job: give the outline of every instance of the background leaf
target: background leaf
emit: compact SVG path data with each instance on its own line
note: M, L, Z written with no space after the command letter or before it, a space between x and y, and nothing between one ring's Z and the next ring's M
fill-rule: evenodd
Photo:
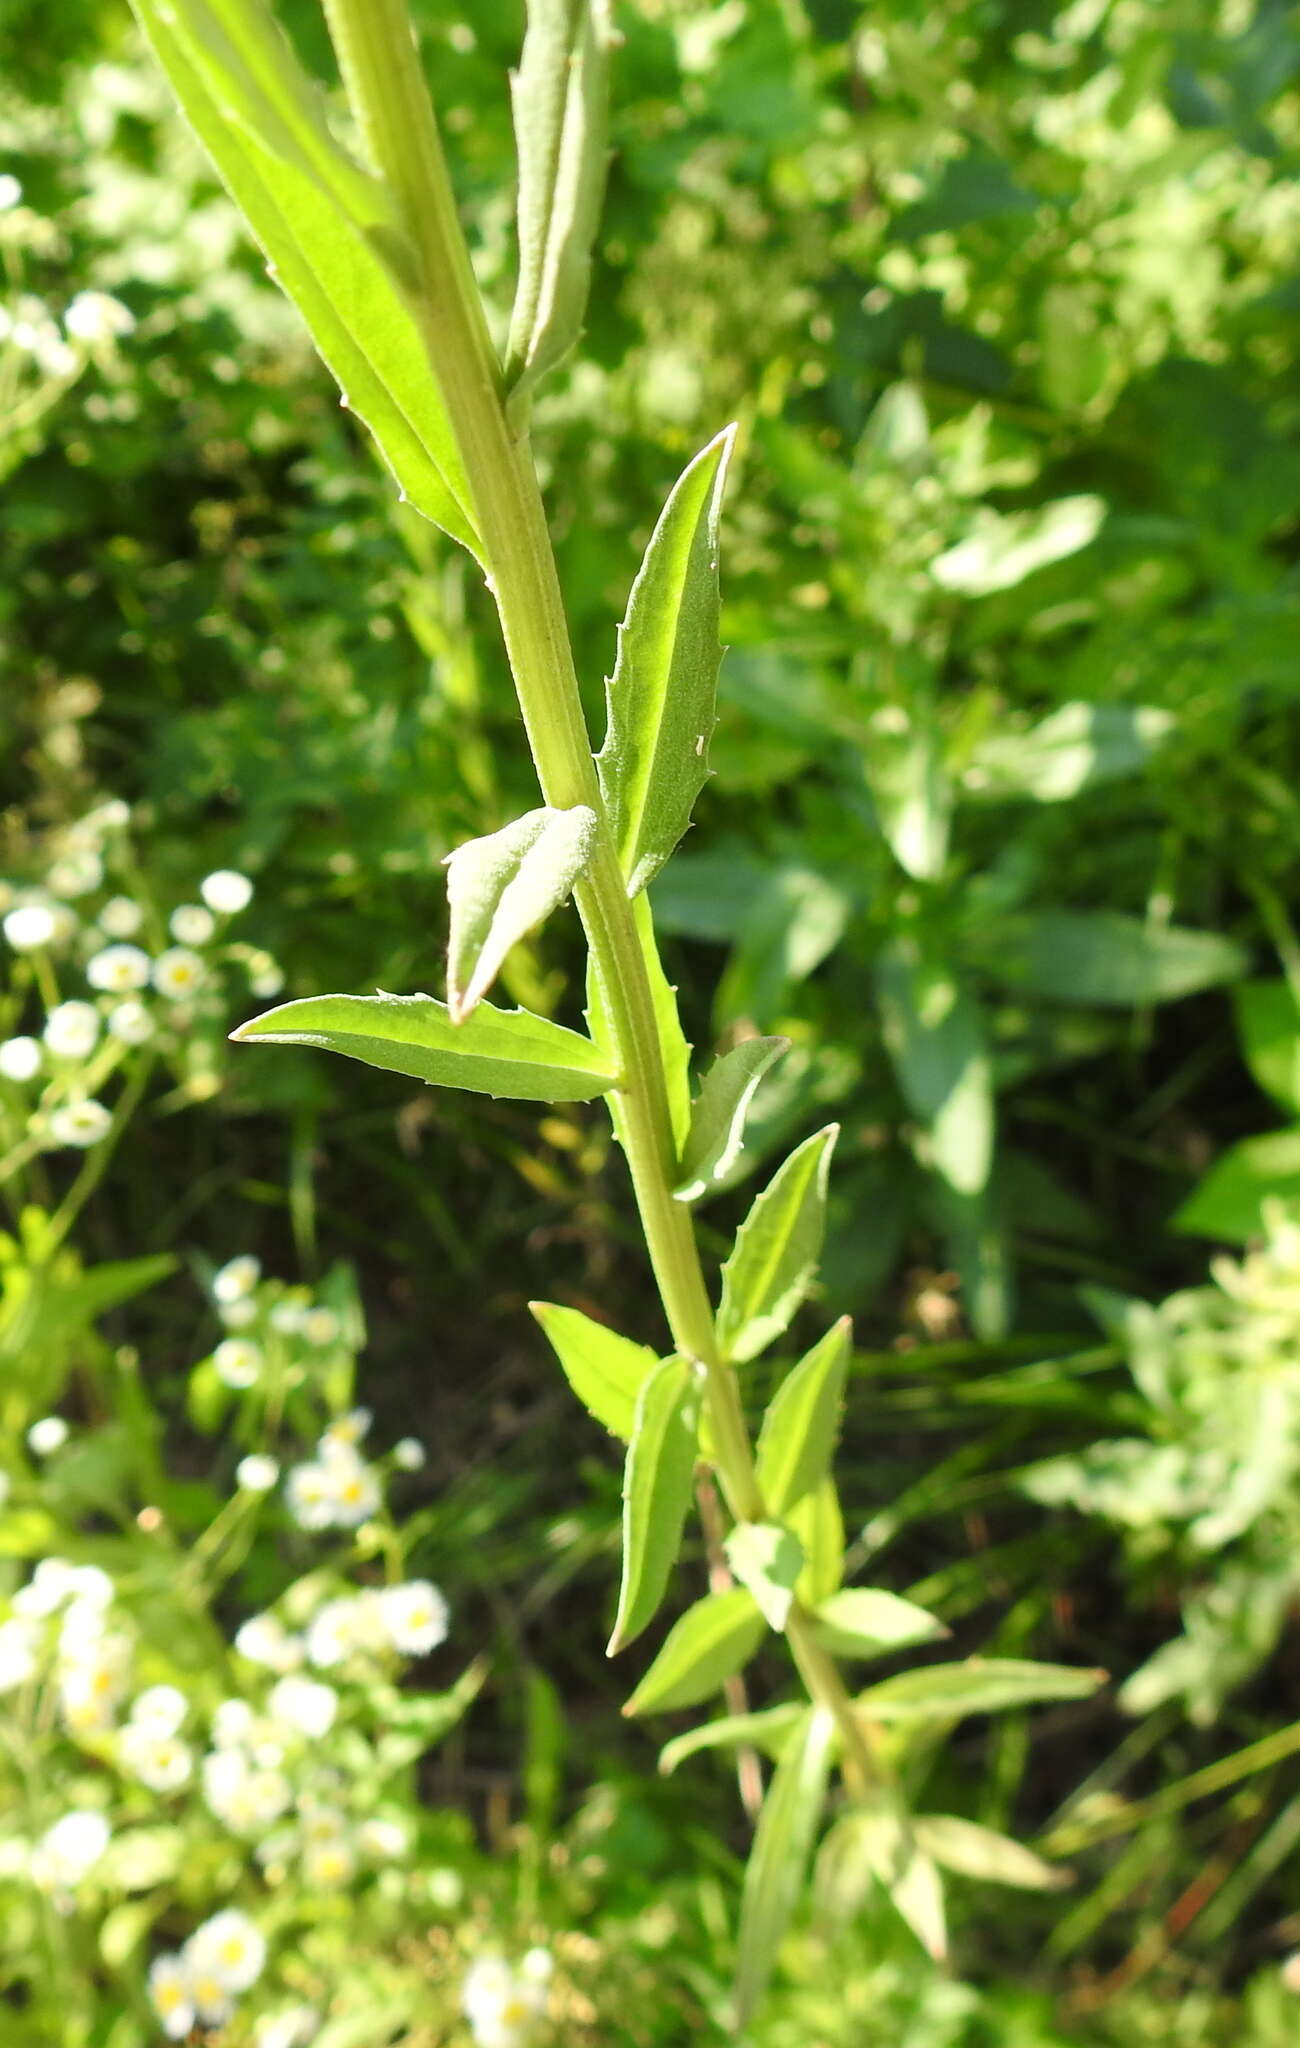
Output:
M834 1718L826 1708L812 1707L801 1726L789 1738L766 1794L747 1867L741 1905L734 2004L737 2028L744 2028L762 1995L776 1960L777 1950L799 1894L825 1799L835 1733Z

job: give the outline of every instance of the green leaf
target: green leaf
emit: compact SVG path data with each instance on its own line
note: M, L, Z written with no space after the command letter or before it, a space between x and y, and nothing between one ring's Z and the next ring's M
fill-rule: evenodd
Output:
M1256 1082L1290 1111L1300 1110L1300 1003L1287 980L1247 981L1232 991L1243 1054Z
M835 1735L834 1718L826 1707L809 1708L801 1725L790 1738L766 1793L747 1867L741 1903L734 2002L736 2029L746 2027L769 1982L779 1945L799 1895L825 1801Z
M931 1957L942 1961L948 1949L942 1880L933 1860L922 1851L906 1813L882 1803L846 1815L828 1832L818 1859L815 1884L819 1910L841 1925L856 1917L873 1882L880 1886Z
M717 1318L718 1337L725 1356L735 1363L752 1359L787 1328L815 1277L824 1232L826 1191L830 1157L840 1127L834 1123L803 1142L787 1160L754 1203L723 1268L721 1303Z
M738 1587L707 1595L681 1615L645 1676L623 1709L625 1715L671 1710L694 1705L716 1693L727 1679L744 1667L765 1637L765 1622L750 1594Z
M715 719L716 680L722 651L719 639L718 519L736 428L728 427L697 455L677 483L654 530L631 593L626 620L620 628L615 670L607 685L607 732L597 765L630 897L639 893L667 859L689 824L693 804L708 775L707 750Z
M320 353L342 388L345 401L369 427L384 459L411 504L474 552L479 548L463 466L407 290L413 263L383 188L347 155L330 133L317 93L263 0L134 0L136 15L189 121L269 259L271 272L302 313Z
M768 1523L740 1522L732 1529L724 1543L725 1556L735 1579L751 1593L772 1630L784 1630L803 1563L803 1553L797 1538L784 1528Z
M980 950L980 964L992 978L1016 990L1064 1003L1122 1008L1173 1000L1216 984L1239 980L1248 968L1247 954L1233 941L1215 933L1150 924L1121 913L1046 911L1009 920L998 928L992 943Z
M1089 1696L1106 1677L1105 1672L1022 1660L973 1658L963 1662L928 1666L892 1677L856 1696L858 1705L872 1718L883 1722L946 1719L1011 1710L1045 1701L1079 1699Z
M685 1360L672 1356L658 1364L646 1378L639 1393L624 1474L622 1576L617 1616L606 1654L612 1657L643 1630L658 1609L677 1555L692 1488L696 1439L692 1403L695 1384L694 1368Z
M464 843L445 858L450 917L447 963L448 1010L457 1026L472 1013L493 983L511 947L563 902L590 859L596 828L596 814L586 806L562 810L546 807L530 811L498 832Z
M967 538L935 559L930 566L933 577L942 588L972 597L1013 588L1037 570L1079 552L1095 538L1108 509L1101 498L1080 494L1022 512L998 513L982 507L976 514L974 529Z
M463 1025L454 1024L445 1005L426 995L399 996L381 993L374 996L328 995L283 1004L240 1026L231 1036L236 1041L316 1046L430 1083L498 1096L547 1101L589 1100L617 1085L595 1045L581 1035L521 1009L507 1012L483 1003Z
M766 1071L791 1043L783 1037L756 1037L742 1042L713 1062L692 1109L690 1128L681 1159L679 1180L674 1190L677 1200L693 1201L728 1174L742 1150L745 1119L754 1094Z
M1075 701L1066 703L1026 731L996 730L981 739L962 778L966 794L986 800L1029 798L1042 804L1069 800L1087 788L1137 772L1173 729L1173 715L1153 707Z
M689 1071L690 1047L683 1034L674 987L667 982L658 954L650 899L642 894L633 904L633 916L645 963L667 1087L670 1122L675 1148L679 1154L687 1138L691 1113ZM589 952L587 979L587 1017L593 1040L609 1060L614 1060L614 1040L606 1000L597 975L594 953ZM624 1143L623 1116L616 1096L609 1104L616 1137Z
M414 1987L399 1999L387 2001L380 2005L370 2004L364 2012L341 2015L328 2021L313 2038L313 2048L389 2048L396 2036L410 2028L420 2001L419 1987Z
M947 1627L920 1607L885 1590L861 1588L839 1590L819 1604L815 1612L816 1635L823 1647L838 1656L868 1658L947 1635Z
M917 1843L937 1864L960 1874L1022 1889L1049 1891L1064 1888L1072 1882L1072 1873L1049 1863L1013 1839L960 1817L945 1815L916 1816L912 1825Z
M529 388L579 340L589 290L592 247L599 223L605 185L609 57L611 26L606 0L528 0L527 26L520 66L511 83L519 173L518 224L520 271L505 361L506 378L514 397Z
M991 1064L981 1007L944 964L922 959L909 942L899 942L883 951L876 964L876 982L885 1044L910 1110L927 1126L929 1163L961 1194L977 1195L987 1183L993 1157L994 1107Z
M757 1473L760 1492L769 1512L780 1518L822 1482L828 1471L838 1434L845 1379L851 1356L852 1321L844 1316L785 1378L765 1414L757 1448Z
M632 1438L638 1394L658 1359L652 1350L620 1335L574 1308L534 1301L529 1306L551 1344L571 1387L588 1412L614 1435L626 1442Z
M1171 1220L1174 1230L1240 1244L1260 1234L1263 1227L1263 1204L1270 1200L1280 1201L1300 1213L1300 1124L1236 1143L1221 1155Z
M918 715L888 703L873 714L865 734L864 768L881 832L900 867L916 880L936 880L946 866L952 809L952 793L944 759L942 739L932 714Z
M791 1733L806 1713L806 1707L798 1702L749 1713L723 1716L689 1731L666 1744L660 1754L659 1771L669 1775L690 1756L710 1748L750 1746L774 1758L779 1758Z
M815 1607L833 1594L841 1585L844 1563L844 1527L838 1496L833 1479L828 1475L818 1486L807 1493L787 1514L786 1521L800 1541L805 1557L805 1566L796 1590L799 1598L806 1606Z

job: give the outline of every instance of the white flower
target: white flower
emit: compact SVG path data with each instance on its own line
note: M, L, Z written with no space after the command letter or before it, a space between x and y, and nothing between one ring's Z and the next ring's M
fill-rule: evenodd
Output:
M256 1286L261 1274L260 1260L250 1254L243 1254L234 1258L217 1271L212 1281L212 1292L218 1303L228 1303L248 1296Z
M340 1835L330 1839L310 1842L304 1846L302 1863L304 1876L309 1886L330 1886L346 1884L355 1873L356 1865L355 1855L349 1842Z
M316 1463L298 1465L289 1473L284 1496L291 1515L302 1529L317 1531L331 1526L333 1521L333 1501L330 1474L324 1465Z
M89 960L86 970L87 979L92 987L108 993L125 994L146 986L150 978L150 963L148 955L139 947L128 943L116 943L101 950Z
M326 1602L314 1616L307 1630L306 1645L309 1661L319 1667L329 1667L342 1662L359 1650L381 1650L386 1644L382 1613L374 1594L364 1593Z
M215 921L210 910L202 905L185 904L177 907L169 919L169 930L180 946L193 947L204 945L212 938L215 928Z
M447 1603L440 1591L427 1581L414 1581L382 1589L378 1598L393 1647L403 1653L411 1655L424 1653L444 1641L448 1632L449 1612Z
M204 1972L195 1971L188 1963L188 1977L197 2018L202 2027L221 2028L234 2012L234 2001L216 1977Z
M203 981L205 972L203 960L195 953L182 945L165 950L154 962L152 972L153 985L158 992L169 1000L181 1000L193 994Z
M464 1895L464 1881L460 1873L452 1867L444 1866L435 1869L428 1874L427 1889L431 1904L440 1911L453 1912L459 1908Z
M253 1834L265 1831L284 1813L292 1799L291 1786L283 1773L273 1768L253 1768L241 1750L231 1748L211 1752L203 1759L202 1776L204 1795L213 1813L236 1833Z
M338 1712L339 1698L333 1687L301 1676L285 1676L273 1687L266 1704L272 1718L313 1739L323 1738L332 1727Z
M328 1477L328 1497L331 1526L350 1528L359 1526L378 1511L382 1500L382 1492L375 1472L350 1450L346 1456L340 1454L344 1447L331 1451L322 1462Z
M80 1611L85 1612L93 1610L102 1614L113 1602L115 1591L113 1581L103 1569L94 1565L72 1566L68 1574L69 1595ZM70 1613L66 1626L73 1620Z
M144 911L141 905L126 896L117 895L105 902L98 914L98 924L108 937L123 940L133 938L140 929L144 921Z
M248 959L249 988L252 995L261 999L269 999L280 993L284 986L285 979L283 971L270 955L264 952L259 952Z
M403 1471L414 1472L421 1470L426 1462L426 1453L422 1444L415 1437L407 1437L400 1440L393 1448L392 1456L397 1467Z
M43 1035L46 1046L59 1058L82 1059L93 1050L99 1036L100 1023L99 1014L92 1004L77 999L60 1003L48 1015Z
M378 1862L391 1862L401 1860L407 1853L410 1846L409 1832L404 1822L380 1816L374 1816L363 1821L358 1831L358 1843L364 1855Z
M50 944L57 932L57 921L54 911L45 905L33 904L19 907L9 912L3 919L3 929L6 940L15 952L24 952L42 949Z
M527 1951L521 1961L520 1974L531 1983L545 1985L550 1982L554 1972L554 1960L549 1950L540 1946L535 1946Z
M137 1000L129 1000L115 1006L109 1013L107 1023L109 1034L123 1043L132 1046L144 1043L153 1036L156 1028L153 1017L144 1004Z
M53 864L47 876L48 885L53 894L64 899L77 899L98 888L103 881L103 864L98 854L89 848L69 853ZM75 367L75 359L68 367Z
M364 1407L358 1407L335 1419L322 1434L318 1448L326 1459L341 1449L349 1455L368 1433L373 1418L372 1411Z
M339 1336L339 1319L329 1308L317 1307L307 1311L303 1321L303 1333L311 1345L323 1348L334 1343Z
M263 1494L269 1492L277 1483L280 1467L275 1459L263 1454L250 1454L240 1461L236 1469L236 1482L241 1489L249 1493Z
M249 1989L261 1974L266 1961L266 1942L260 1931L246 1915L233 1908L218 1913L200 1926L186 1943L185 1957L195 1975L211 1975L226 1992L241 1992Z
M0 1075L14 1082L23 1083L35 1077L42 1063L42 1051L39 1042L33 1037L22 1035L0 1042Z
M485 1957L478 1959L468 1970L462 1989L462 2005L478 2048L520 2048L527 2038L533 2022L545 2011L546 1987L511 1969L501 1958Z
M96 290L83 290L75 295L64 314L64 327L69 335L92 346L108 344L131 333L136 323L131 311L117 298Z
M40 1839L32 1854L31 1873L34 1881L43 1890L75 1886L102 1856L107 1848L111 1833L108 1822L101 1813L88 1809L73 1809L52 1825Z
M258 1310L257 1303L253 1298L245 1296L236 1300L217 1304L218 1314L223 1324L227 1329L236 1330L249 1327L257 1320Z
M165 1792L177 1790L188 1782L193 1772L193 1753L189 1745L174 1734L159 1734L137 1724L128 1724L118 1735L118 1756L123 1768L152 1791Z
M36 1456L48 1456L60 1449L66 1443L69 1433L68 1424L62 1417L51 1415L39 1419L31 1425L27 1433L27 1441L30 1449Z
M270 1310L269 1319L273 1328L284 1335L296 1335L301 1333L307 1311L305 1305L299 1301L290 1298L279 1301Z
M64 1602L74 1597L77 1568L62 1558L50 1557L38 1561L31 1580L14 1596L12 1604L15 1611L28 1616L42 1618L54 1613Z
M0 1694L12 1690L26 1682L36 1672L42 1632L33 1619L20 1614L0 1623Z
M148 1993L165 2033L169 2038L182 2039L192 2032L196 2018L189 1971L183 1958L177 1954L164 1954L153 1961L148 1974Z
M22 186L19 180L11 174L0 174L0 210L9 210L18 205L22 197Z
M250 1703L241 1698L227 1698L219 1703L212 1716L212 1740L220 1750L236 1747L246 1739L255 1719Z
M152 1735L164 1737L175 1735L182 1726L188 1711L188 1703L184 1694L173 1685L159 1684L148 1688L139 1694L132 1704L129 1717L131 1725L148 1730Z
M214 1368L220 1380L229 1387L242 1390L253 1386L259 1377L262 1366L262 1352L257 1344L247 1338L229 1337L219 1343L213 1355Z
M251 1617L240 1626L234 1640L236 1650L250 1661L279 1673L292 1672L303 1662L303 1649L300 1639L289 1634L276 1616L266 1613Z
M61 1106L51 1113L48 1132L56 1145L81 1149L88 1149L103 1140L111 1129L112 1115L103 1104L93 1099L80 1099Z
M65 1726L72 1735L102 1734L114 1725L115 1709L126 1688L130 1650L122 1638L102 1636L102 1617L94 1616L99 1628L93 1635L89 1632L89 1618L93 1610L85 1609L87 1633L78 1640L68 1640L69 1622L79 1618L83 1609L75 1605L66 1617L60 1641L60 1654L67 1660L59 1675L59 1703Z
M263 2015L254 2023L253 2048L309 2048L320 2027L321 2021L319 2012L314 2007L299 2005L275 2015Z
M234 916L246 908L253 894L253 885L250 879L239 871L223 869L209 873L200 884L200 893L209 910L219 915Z

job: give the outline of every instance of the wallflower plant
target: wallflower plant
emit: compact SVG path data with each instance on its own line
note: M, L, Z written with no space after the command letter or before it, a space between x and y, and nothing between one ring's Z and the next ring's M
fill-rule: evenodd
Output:
M712 1589L685 1609L636 1685L625 1711L636 1715L700 1707L724 1695L727 1711L668 1744L664 1768L707 1746L727 1746L772 1758L743 1892L733 2019L742 2028L762 1995L829 1806L836 1817L819 1850L819 1892L844 1914L882 1885L933 1954L946 1945L940 1867L1043 1886L1054 1872L970 1822L910 1814L903 1789L909 1736L975 1713L1087 1694L1097 1674L1010 1660L928 1665L859 1691L842 1669L942 1635L934 1617L885 1591L843 1586L842 1518L831 1470L853 1347L847 1322L836 1323L785 1375L752 1437L745 1369L782 1339L816 1281L835 1125L804 1138L757 1197L723 1263L716 1301L698 1250L692 1212L735 1164L755 1086L785 1048L781 1039L743 1038L694 1077L676 1001L660 965L647 887L672 855L706 781L719 661L719 523L739 430L726 426L690 462L664 505L633 586L607 685L604 744L590 744L528 432L534 390L579 340L604 178L611 25L605 0L532 0L513 100L518 156L519 283L502 350L496 347L457 216L433 105L404 0L325 0L325 13L363 162L342 141L264 0L135 0L136 12L183 108L407 501L474 556L496 601L542 804L449 857L446 994L332 995L284 1004L240 1027L238 1039L324 1048L432 1084L540 1102L605 1100L627 1162L670 1341L652 1348L570 1307L539 1302L534 1311L576 1396L626 1446L622 1580L609 1652L622 1652L651 1627L669 1588L696 1483L703 1478ZM572 895L589 953L586 1032L487 1000L506 953ZM367 1485L355 1445L337 1441L290 1477L288 1495L302 1523L346 1519L348 1492ZM785 1639L802 1695L750 1712L740 1677L769 1631ZM256 1342L213 1362L228 1389L256 1379ZM343 1642L366 1618L336 1615ZM417 1636L439 1621L404 1614Z

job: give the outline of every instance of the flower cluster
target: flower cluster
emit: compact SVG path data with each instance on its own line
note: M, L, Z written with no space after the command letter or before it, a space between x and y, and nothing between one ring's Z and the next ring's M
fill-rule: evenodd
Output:
M535 2024L546 2010L547 1990L553 1967L549 1951L534 1947L515 1969L502 1958L488 1955L478 1958L467 1971L462 1990L462 2005L478 2048L524 2048Z
M232 2016L238 1996L251 1988L261 1975L266 1961L266 1940L253 1922L242 1912L228 1908L217 1913L198 1927L180 1951L157 1956L149 1971L149 1995L166 2035L181 2040L197 2026L218 2027Z

